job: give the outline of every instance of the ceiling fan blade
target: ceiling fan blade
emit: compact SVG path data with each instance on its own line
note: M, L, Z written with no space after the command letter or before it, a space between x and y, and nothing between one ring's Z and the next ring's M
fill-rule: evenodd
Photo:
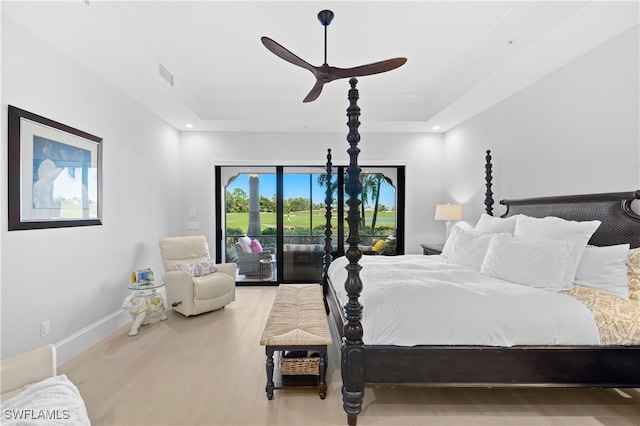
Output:
M338 78L343 78L364 76L386 72L397 68L405 64L407 60L406 58L395 58L387 60L351 68L334 68L331 73L334 76Z
M313 87L306 97L304 98L303 103L306 103L311 102L317 99L321 93L325 82L318 79Z
M333 12L329 10L323 10L318 14L318 18L324 27L324 48L325 60L322 66L313 66L294 54L284 47L273 40L265 36L261 37L261 41L265 47L277 56L292 64L308 70L316 77L316 81L313 87L303 101L305 103L313 101L321 94L324 84L338 79L371 75L386 72L397 68L405 64L408 59L400 57L351 68L339 68L329 66L327 62L327 28L334 16Z
M297 56L276 42L269 38L262 36L261 40L263 44L266 48L277 56L294 65L307 69L315 74L315 69L313 66Z

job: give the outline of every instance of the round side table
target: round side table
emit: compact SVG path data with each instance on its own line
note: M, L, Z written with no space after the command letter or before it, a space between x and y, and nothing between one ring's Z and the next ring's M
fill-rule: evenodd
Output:
M149 283L132 283L128 285L128 289L133 290L135 295L138 291L141 295L146 295L150 291L154 294L158 288L164 287L165 284L162 282L158 282L154 281Z
M276 260L272 258L268 258L259 260L260 268L260 282L267 280L271 281L273 279L274 267ZM270 272L267 276L266 272Z

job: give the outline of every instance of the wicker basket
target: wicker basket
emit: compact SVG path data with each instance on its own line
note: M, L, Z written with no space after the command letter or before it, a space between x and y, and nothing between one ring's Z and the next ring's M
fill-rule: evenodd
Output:
M296 351L298 352L290 352L280 357L280 371L282 375L319 375L319 365L320 359L318 353L311 353Z

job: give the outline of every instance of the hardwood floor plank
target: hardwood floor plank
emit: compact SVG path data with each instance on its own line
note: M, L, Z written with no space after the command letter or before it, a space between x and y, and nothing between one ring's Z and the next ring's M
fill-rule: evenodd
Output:
M342 409L339 347L335 344L328 346L327 397L322 401L314 389L276 390L272 401L266 399L265 349L259 341L278 287L237 287L237 300L220 310L192 317L185 317L173 311L168 312L168 320L141 327L138 336L128 337L128 324L61 366L58 370L76 384L84 399L93 425L345 425L346 417ZM524 388L463 389L447 388L368 387L365 392L362 414L358 417L358 425L527 425L640 425L640 389L625 389L626 397L612 389Z

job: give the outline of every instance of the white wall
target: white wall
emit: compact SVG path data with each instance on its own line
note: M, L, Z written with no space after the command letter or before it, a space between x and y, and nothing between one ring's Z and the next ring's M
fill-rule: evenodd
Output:
M5 184L0 185L0 199L2 204L1 301L1 352L2 359L51 342L58 346L59 363L64 361L129 320L119 309L128 292L127 285L131 270L146 267L162 271L158 245L158 237L176 233L179 221L179 133L116 90L3 17L2 22L2 146L2 178L6 177L7 105L12 105L82 130L103 138L103 226L39 230L7 231L7 189ZM40 338L40 323L51 320L51 335Z
M209 197L215 193L214 165L325 165L327 148L332 148L333 165L348 165L346 137L348 130L345 124L344 129L337 129L337 133L236 133L190 132L181 134L182 152L182 169L181 231L185 234L203 233L211 243L215 237L215 201ZM445 224L433 222L435 204L450 200L443 199L443 163L442 136L438 134L387 134L363 132L359 146L361 150L358 163L373 165L406 165L406 222L405 253L421 253L420 243L444 240ZM201 228L197 231L186 231L186 221L198 221ZM188 218L191 208L196 208L197 218ZM483 168L480 158L477 167Z
M465 219L474 224L482 211L485 190L481 183L484 172L470 166L488 149L492 150L494 170L495 215L504 212L504 208L496 203L499 199L606 192L631 191L640 189L640 141L639 32L637 26L447 133L445 137L445 153L447 176L447 190L454 199L469 200L470 204L465 208Z

